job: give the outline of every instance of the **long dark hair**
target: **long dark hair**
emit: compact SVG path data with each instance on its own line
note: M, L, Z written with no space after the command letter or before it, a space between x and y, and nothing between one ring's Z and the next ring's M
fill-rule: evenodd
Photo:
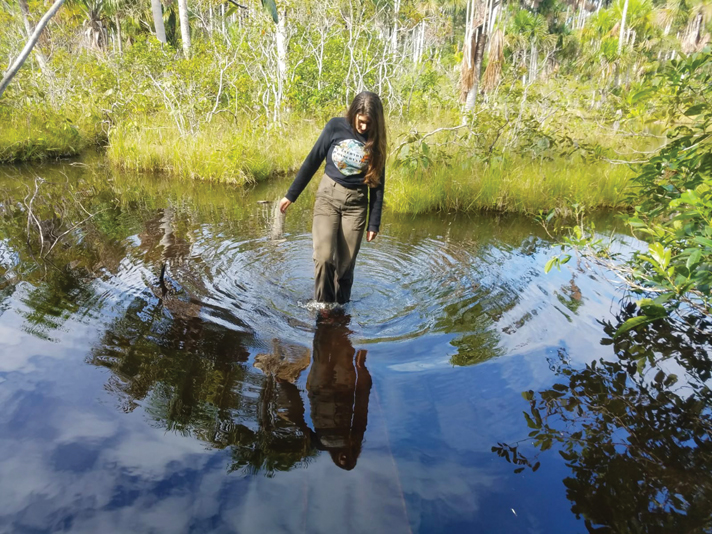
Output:
M364 90L355 97L347 112L347 119L352 128L356 131L356 117L360 114L366 115L369 119L368 139L365 146L366 151L369 156L368 166L364 181L369 187L377 187L380 183L381 175L385 165L387 148L387 138L383 106L378 94Z

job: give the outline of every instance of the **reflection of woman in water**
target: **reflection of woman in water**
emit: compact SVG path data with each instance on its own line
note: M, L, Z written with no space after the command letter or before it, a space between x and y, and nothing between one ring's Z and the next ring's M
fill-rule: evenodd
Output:
M371 377L365 365L366 350L354 350L349 338L349 317L345 315L333 315L327 319L318 321L313 346L313 361L307 380L307 387L313 430L309 429L304 421L304 409L298 390L291 384L283 384L284 390L290 398L289 419L312 437L313 444L318 450L328 451L336 465L347 470L354 469L360 454L367 423L369 395L372 383Z
M300 169L293 183L279 205L280 212L285 213L291 203L295 202L322 163L326 159L325 173L317 191L312 228L315 269L315 301L342 304L350 300L354 269L364 231L367 225L367 241L371 242L379 232L384 189L386 150L386 131L383 107L380 98L374 93L364 91L355 97L345 117L332 118L327 124ZM368 226L365 220L368 212Z

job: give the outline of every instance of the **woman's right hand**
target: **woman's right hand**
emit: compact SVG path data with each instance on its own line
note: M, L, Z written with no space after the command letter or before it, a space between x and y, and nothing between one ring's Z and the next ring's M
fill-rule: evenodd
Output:
M280 200L279 206L280 212L284 214L292 203L290 200L285 197Z

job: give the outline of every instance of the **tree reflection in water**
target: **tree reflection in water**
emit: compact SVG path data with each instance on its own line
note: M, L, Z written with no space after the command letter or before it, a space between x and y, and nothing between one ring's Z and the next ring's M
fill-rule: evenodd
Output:
M617 318L617 325L603 323L606 335L601 344L613 345L617 359L610 361L593 361L582 369L573 368L562 351L553 371L563 380L544 391L522 393L530 402L530 410L525 415L534 445L543 451L556 446L573 475L563 480L574 514L584 518L588 532L640 533L645 532L695 533L712 531L712 403L709 322L699 319L689 319L684 323L658 321L614 337L617 327L634 314L636 308L631 304ZM500 444L492 450L518 466L537 468L515 445Z

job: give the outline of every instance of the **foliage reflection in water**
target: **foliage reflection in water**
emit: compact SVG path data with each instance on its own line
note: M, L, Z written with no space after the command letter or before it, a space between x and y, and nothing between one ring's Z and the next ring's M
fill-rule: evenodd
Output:
M529 412L524 413L533 445L541 451L556 448L572 473L563 480L574 514L583 518L588 532L636 533L641 532L710 532L712 528L712 404L710 344L706 331L711 326L705 318L690 318L684 323L665 320L643 325L616 337L615 333L626 320L635 316L636 306L632 302L624 307L614 321L602 323L605 335L600 344L613 346L616 358L595 360L582 367L574 366L564 351L551 361L552 369L560 381L539 392L525 391L522 395L531 402ZM526 446L499 443L492 451L519 466L514 470L520 472L528 466L537 471L541 463L526 456Z

